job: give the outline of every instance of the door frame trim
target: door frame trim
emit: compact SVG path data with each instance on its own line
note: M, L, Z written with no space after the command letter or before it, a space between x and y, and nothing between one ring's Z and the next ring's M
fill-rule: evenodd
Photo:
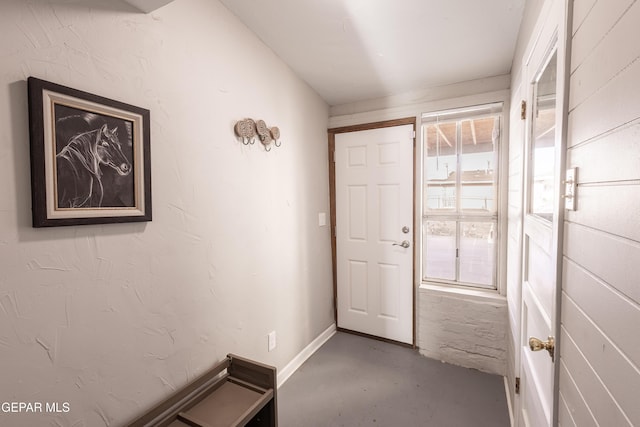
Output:
M368 123L332 128L328 129L329 188L330 196L330 225L332 260L333 292L334 320L337 326L338 322L337 287L337 258L336 225L336 204L335 171L335 138L336 134L353 132L406 125L412 125L414 133L413 144L413 160L412 169L413 173L412 192L412 217L414 242L419 241L416 239L415 220L416 192L416 129L417 118L415 116L404 118ZM412 305L413 309L412 318L412 348L416 349L416 287L415 283L416 265L415 259L416 253L416 247L414 243L412 250ZM386 339L365 335L369 337L384 340ZM347 332L352 332L339 328L337 329ZM395 343L395 341L388 341Z

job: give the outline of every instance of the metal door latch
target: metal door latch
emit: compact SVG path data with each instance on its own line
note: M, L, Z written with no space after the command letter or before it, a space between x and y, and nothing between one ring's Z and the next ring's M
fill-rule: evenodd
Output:
M570 210L576 210L576 202L577 174L577 168L566 169L566 179L562 182L565 186L565 191L563 197L565 205L565 209Z
M393 246L400 246L404 248L409 248L410 246L410 242L407 240L405 240L400 243L395 242L394 244L393 242Z

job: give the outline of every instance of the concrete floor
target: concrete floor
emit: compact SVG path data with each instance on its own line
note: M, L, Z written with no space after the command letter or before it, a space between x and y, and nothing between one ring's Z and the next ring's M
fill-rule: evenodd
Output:
M278 391L279 423L280 427L355 426L402 427L407 426L460 427L498 427L510 425L503 381L502 377L447 364L421 356L417 351L395 345L340 332L334 336L296 371Z

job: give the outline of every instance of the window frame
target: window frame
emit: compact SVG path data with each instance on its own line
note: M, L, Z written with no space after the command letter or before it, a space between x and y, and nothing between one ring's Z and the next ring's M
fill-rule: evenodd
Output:
M421 153L420 160L420 222L420 256L418 257L420 269L420 282L425 285L434 285L471 291L489 291L501 293L501 287L504 250L503 234L502 213L506 208L503 204L503 194L507 186L505 174L508 139L503 131L507 128L506 101L498 101L458 108L440 110L422 114L420 124ZM494 210L487 212L461 209L462 181L461 164L464 153L461 133L462 123L467 120L474 120L497 116L499 121L497 142L494 154L495 164L493 176ZM456 122L456 175L455 190L456 207L450 211L428 212L427 203L427 177L426 162L427 150L425 133L426 125L439 122L452 122ZM494 225L493 259L492 284L486 285L462 281L461 258L461 245L462 227L465 222L488 222ZM455 274L456 280L426 277L425 250L426 235L423 229L428 221L453 221L456 227L455 238L456 243Z

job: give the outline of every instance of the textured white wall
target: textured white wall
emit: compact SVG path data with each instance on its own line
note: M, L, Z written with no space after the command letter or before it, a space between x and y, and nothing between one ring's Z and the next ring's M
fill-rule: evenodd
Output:
M505 375L507 326L507 311L505 298L498 296L491 298L480 292L475 296L468 293L455 294L451 292L423 288L419 289L419 313L418 346L422 355L449 363L475 369L494 374Z
M146 16L121 2L64 2L4 0L0 17L0 183L0 402L69 402L68 414L15 414L0 412L0 425L23 426L56 425L122 425L232 352L282 367L333 322L329 228L318 226L318 212L328 212L327 139L328 106L242 24L215 0L178 0ZM150 109L154 219L152 223L31 229L27 96L26 77L34 76ZM247 116L281 128L283 146L268 153L259 146L244 146L233 136L233 123ZM278 348L268 354L266 335L276 329Z

